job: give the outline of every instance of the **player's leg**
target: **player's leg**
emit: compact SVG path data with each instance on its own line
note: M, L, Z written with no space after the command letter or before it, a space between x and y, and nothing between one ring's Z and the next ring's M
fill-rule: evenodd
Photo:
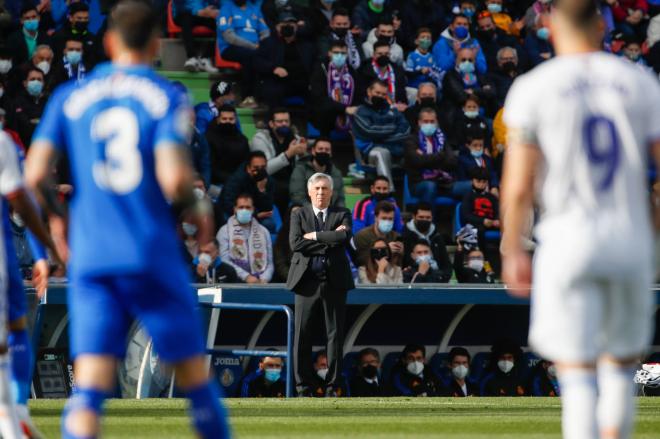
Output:
M558 378L561 391L562 411L562 430L564 439L598 439L598 432L596 418L597 400L598 396L597 389L596 365L587 363L582 364L576 363L555 363L557 367Z
M635 386L633 379L637 365L639 361L639 357L627 359L616 359L608 356L602 358L598 364L598 379L599 393L597 417L601 439L624 439L630 437L634 422L634 417L636 409Z
M8 350L8 338L7 323L8 311L7 313L8 304L7 289L0 294L0 336L0 434L3 438L10 439L18 439L22 437L22 434L10 385L10 358Z

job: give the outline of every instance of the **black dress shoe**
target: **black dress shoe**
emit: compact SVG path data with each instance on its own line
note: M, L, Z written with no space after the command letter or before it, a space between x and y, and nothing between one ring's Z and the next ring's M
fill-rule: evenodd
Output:
M312 393L308 387L304 386L298 386L296 389L297 397L311 397L313 396Z

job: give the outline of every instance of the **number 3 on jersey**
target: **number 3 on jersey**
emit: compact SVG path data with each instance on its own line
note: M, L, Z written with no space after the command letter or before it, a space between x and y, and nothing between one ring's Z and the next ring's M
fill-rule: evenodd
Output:
M613 183L616 172L620 162L620 158L621 148L618 135L615 124L612 120L602 116L591 116L586 119L583 127L584 139L588 159L591 164L598 169L597 175L601 176L597 184L597 188L601 192L609 190Z
M143 173L142 166L142 158L138 148L139 136L139 130L137 118L133 112L126 108L120 107L113 107L97 115L91 123L91 140L105 145L105 157L97 159L93 166L93 176L96 183L100 188L122 195L132 192L141 182Z

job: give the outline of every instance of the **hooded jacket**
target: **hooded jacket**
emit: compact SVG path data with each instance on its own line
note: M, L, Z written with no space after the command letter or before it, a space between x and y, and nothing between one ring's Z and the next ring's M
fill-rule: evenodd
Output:
M487 73L487 64L485 56L479 42L468 33L465 39L459 40L452 35L449 28L447 27L433 47L432 52L437 66L443 70L448 71L455 69L456 55L453 48L454 41L460 41L463 48L477 48L476 65L477 73L482 74Z

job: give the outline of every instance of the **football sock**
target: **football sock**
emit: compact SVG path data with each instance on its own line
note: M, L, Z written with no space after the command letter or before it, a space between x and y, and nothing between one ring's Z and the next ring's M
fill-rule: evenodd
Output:
M633 379L635 371L634 367L620 366L607 362L603 362L598 365L598 378L599 396L597 413L598 425L602 439L625 439L630 437L632 429L636 402L634 396L635 389Z
M222 439L230 437L227 422L226 412L220 401L220 391L217 383L213 381L209 381L199 387L187 390L185 393L191 402L190 413L195 428L202 438L207 439Z
M80 411L88 411L94 414L97 418L93 430L97 430L100 421L99 419L102 413L104 400L108 397L106 392L100 390L87 388L78 388L73 393L67 402L62 415L62 439L93 439L98 435L98 431L94 431L85 435L81 435L72 430L72 421L69 417L73 414ZM81 430L89 430L93 428L86 426Z
M16 331L11 331L8 338L8 344L11 355L11 379L15 402L22 405L26 405L30 394L30 390L32 373L32 351L27 330L24 329Z
M18 439L22 438L22 432L20 428L11 390L10 388L9 371L10 365L9 356L7 353L0 355L0 433L4 439Z
M561 371L558 375L561 393L562 409L562 430L564 439L598 439L598 434L596 420L597 390L596 370L574 368Z

